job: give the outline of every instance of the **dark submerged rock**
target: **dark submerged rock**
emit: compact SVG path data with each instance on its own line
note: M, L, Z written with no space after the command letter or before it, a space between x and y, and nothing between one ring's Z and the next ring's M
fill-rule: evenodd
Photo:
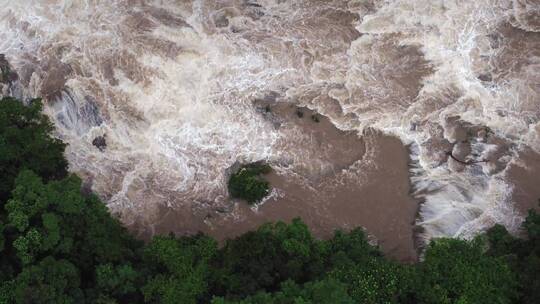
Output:
M478 79L485 82L490 82L494 79L492 79L492 75L488 73L489 74L482 74L478 76Z
M219 28L228 27L229 25L229 21L226 15L222 15L218 17L214 20L214 22L215 26Z
M107 147L106 140L105 136L98 136L92 141L92 145L93 145L98 148L102 153L106 148Z
M0 54L0 83L4 83L7 84L17 80L17 74L13 71L12 71L8 61L7 60L4 54Z

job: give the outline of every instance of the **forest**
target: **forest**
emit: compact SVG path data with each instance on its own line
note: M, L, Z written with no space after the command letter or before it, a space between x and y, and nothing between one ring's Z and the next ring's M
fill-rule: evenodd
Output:
M370 244L364 231L360 228L349 231L336 231L332 238L325 240L315 239L300 218L288 223L269 223L227 242L221 246L212 238L203 234L179 237L172 235L156 236L148 242L137 240L112 216L97 195L82 190L80 178L67 172L68 163L63 155L66 144L53 137L54 126L42 112L43 105L38 98L25 105L15 98L5 97L0 103L0 303L187 303L242 304L367 303L453 303L465 304L487 303L540 303L540 215L531 210L523 225L523 237L512 236L503 226L497 225L472 240L442 238L433 240L426 249L420 263L403 264L385 257L377 247ZM266 192L265 186L249 194L247 200L256 200L260 192ZM231 184L231 189L242 189L237 184L243 177Z

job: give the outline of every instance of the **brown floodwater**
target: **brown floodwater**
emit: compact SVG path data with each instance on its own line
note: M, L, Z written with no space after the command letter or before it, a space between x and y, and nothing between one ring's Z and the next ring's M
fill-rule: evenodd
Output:
M527 214L528 210L533 209L540 211L540 154L530 149L527 149L519 154L519 160L512 164L508 170L507 175L514 188L512 194L512 198L515 203L516 209L522 214Z

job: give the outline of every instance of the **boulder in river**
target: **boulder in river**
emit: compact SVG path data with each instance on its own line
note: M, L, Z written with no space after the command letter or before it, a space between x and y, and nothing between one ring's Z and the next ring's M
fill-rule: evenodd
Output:
M93 145L98 148L101 152L103 152L107 146L106 141L106 140L105 136L98 136L92 141L92 145Z

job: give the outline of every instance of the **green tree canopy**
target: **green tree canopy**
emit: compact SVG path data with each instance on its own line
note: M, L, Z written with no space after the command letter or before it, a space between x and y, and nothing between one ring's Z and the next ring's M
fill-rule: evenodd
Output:
M326 253L326 249L323 242L316 241L312 236L306 225L296 218L290 225L280 222L273 224L265 224L256 231L246 233L238 238L227 242L216 260L217 270L215 281L215 293L235 297L242 297L262 290L275 291L281 283L289 279L301 283L319 277L324 271L324 265Z
M516 288L516 277L503 257L493 257L485 254L488 248L487 242L481 237L471 241L466 241L454 239L440 239L433 241L427 249L424 262L419 265L418 272L420 284L416 288L418 303L457 303L461 304L470 303L480 304L485 303L514 303L517 297Z
M51 136L53 125L42 112L42 104L40 99L35 99L31 101L29 106L25 106L19 101L9 96L0 100L0 203L5 202L13 186L14 180L22 169L28 169L33 171L45 180L58 179L67 175L67 161L62 157L66 145L59 140Z
M216 254L217 248L217 243L212 239L205 236L200 235L192 237L184 237L177 239L172 236L165 237L161 236L155 237L146 247L144 251L144 258L146 270L148 276L146 285L142 289L146 302L151 303L162 303L166 304L183 303L196 303L205 296L208 290L208 284L210 273L209 261Z
M488 253L492 256L499 256L505 258L516 274L518 278L519 288L520 303L540 303L540 215L531 209L523 225L524 230L526 234L526 238L516 238L509 234L503 226L497 225L488 231L486 235L489 240L490 246Z
M15 182L15 187L12 193L12 197L5 206L7 221L4 228L4 236L7 241L3 253L8 263L2 265L3 272L12 274L14 282L28 281L31 287L32 282L39 285L39 281L30 281L20 277L28 272L37 273L47 264L62 265L70 276L74 276L78 273L83 276L79 279L70 280L69 284L82 283L77 287L94 286L99 274L106 270L97 265L111 265L117 276L128 283L125 276L133 276L126 273L130 263L137 260L136 251L140 243L134 240L116 220L112 218L103 204L93 195L87 196L81 195L81 182L77 177L73 176L46 184L35 173L25 170L20 173ZM133 292L132 288L125 287L127 292ZM47 303L47 301L41 302L37 299L35 303ZM124 288L113 284L117 288ZM102 271L96 274L96 270Z
M329 303L336 304L352 304L357 303L347 294L347 285L332 279L326 279L319 281L309 282L303 285L299 285L290 280L283 282L279 291L272 293L261 292L241 300L227 300L223 298L214 298L211 304L309 304L325 304Z

